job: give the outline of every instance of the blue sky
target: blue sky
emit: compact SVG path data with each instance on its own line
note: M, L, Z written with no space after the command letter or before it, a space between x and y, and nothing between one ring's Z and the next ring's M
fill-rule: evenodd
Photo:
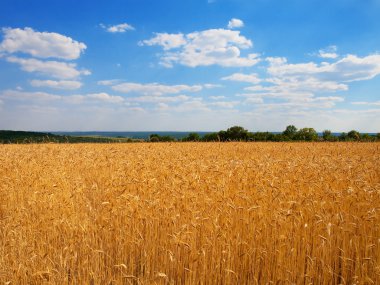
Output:
M218 0L162 1L129 0L121 1L40 1L1 0L0 6L0 129L55 131L79 131L94 130L125 131L211 131L225 129L233 125L241 125L252 131L282 131L289 123L301 127L313 127L318 130L348 131L354 129L365 132L380 132L380 0L287 1L261 0Z

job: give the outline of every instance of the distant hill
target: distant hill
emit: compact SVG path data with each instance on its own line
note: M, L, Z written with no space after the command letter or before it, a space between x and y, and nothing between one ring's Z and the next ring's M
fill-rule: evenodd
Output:
M4 144L15 143L47 143L51 142L56 143L104 143L127 142L132 142L139 141L134 139L126 138L105 137L93 136L79 136L59 135L50 133L38 132L16 131L4 130L0 130L0 143Z
M133 131L126 132L122 132L100 131L88 131L84 132L52 132L53 134L58 135L78 136L85 137L89 136L94 137L105 137L116 138L125 137L133 139L141 139L148 140L151 134L157 134L161 136L169 136L179 140L183 138L188 136L188 135L193 132L189 131L139 131L131 132ZM211 132L194 131L201 136L212 133Z

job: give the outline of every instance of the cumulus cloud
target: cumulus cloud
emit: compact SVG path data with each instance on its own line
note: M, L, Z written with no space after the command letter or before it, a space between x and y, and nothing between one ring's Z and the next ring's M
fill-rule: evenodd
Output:
M126 100L123 97L119 96L110 95L106 93L93 93L82 95L73 95L65 96L52 94L44 92L30 92L15 90L5 90L0 93L0 99L5 100L16 100L20 101L41 102L64 102L73 104L86 103L96 102L113 103L122 103Z
M266 58L269 65L267 69L268 77L262 80L262 84L244 88L248 93L242 96L249 97L251 102L257 98L269 98L281 101L272 102L270 106L277 104L283 107L291 106L295 107L304 108L308 107L313 108L331 108L345 99L338 96L330 96L318 97L318 93L331 93L349 90L349 83L355 81L368 80L380 74L380 55L371 55L364 57L359 57L355 55L348 55L330 64L325 62L320 64L312 62L292 64L288 62L286 58Z
M16 63L20 65L22 70L29 72L36 72L41 74L59 79L70 79L79 77L81 75L88 75L92 73L87 70L77 70L76 64L72 63L61 62L55 61L43 61L36 59L30 58L28 59L11 56L6 58L7 62Z
M108 27L103 24L101 24L99 25L107 31L107 32L114 33L123 33L127 31L135 30L135 28L131 25L126 23L122 23L120 24L115 25L111 26L108 26Z
M264 103L264 102L263 98L259 97L248 97L245 101L245 103L252 104L260 104Z
M378 101L371 102L363 101L351 102L351 104L356 105L372 106L380 106L380 100Z
M234 18L233 18L229 21L228 26L228 28L231 29L244 27L244 24L242 20Z
M269 94L262 94L262 97L254 97L256 96L251 97L252 94L242 94L241 96L247 97L245 103L252 103L259 104L261 109L290 109L300 111L300 110L319 109L330 109L336 106L336 103L345 101L343 97L334 96L320 97L307 97L299 98L295 97L291 100L279 102L264 103L263 98L272 96Z
M31 28L26 28L22 29L18 28L13 29L11 28L3 28L2 31L4 35L4 39L0 44L0 52L11 53L16 53L18 52L31 55L34 57L43 58L56 58L68 60L71 60L79 58L81 54L86 48L85 44L74 40L71 38L57 33L43 32L39 32L35 31Z
M175 64L179 64L191 67L217 65L228 67L236 67L253 66L259 62L258 54L249 54L245 57L241 57L241 49L247 49L253 46L252 41L241 35L239 31L235 31L224 29L211 29L187 34L176 34L158 33L151 39L140 42L140 45L157 45L162 47L164 51L160 56L160 63L166 67L171 67Z
M333 45L330 46L324 49L319 50L318 56L322 58L330 59L334 59L340 56L337 53L337 46Z
M96 93L88 94L84 97L96 100L103 101L111 103L119 103L124 102L124 98L120 96L116 96L110 95L106 93L102 92L103 93Z
M156 110L161 111L165 111L170 109L168 108L170 108L168 104L164 103L158 103L156 107Z
M303 77L299 78L290 76L289 77L275 78L269 78L264 81L273 84L269 86L256 85L244 88L248 91L259 91L274 92L281 93L289 91L296 92L296 91L309 92L329 92L344 91L348 90L348 85L340 83L333 81L324 81L316 78L310 77Z
M166 111L183 113L202 112L207 112L211 111L210 106L210 105L204 102L203 102L202 98L192 98L191 100L181 101L177 102L177 104L173 104L173 102L164 102L166 101L161 102L157 101L155 106L155 110L164 112ZM161 97L156 97L159 98Z
M268 76L259 83L252 82L254 85L243 89L249 93L236 95L247 98L245 103L259 103L268 108L296 108L300 109L325 108L333 108L339 103L344 101L343 96L325 96L325 93L333 93L345 91L349 90L349 83L354 81L369 80L380 74L380 55L375 54L364 57L359 57L355 55L348 55L331 63L320 63L310 62L293 64L288 62L286 58L267 58L268 65L267 70ZM241 74L222 79L241 79ZM366 102L356 102L355 105L366 105ZM270 103L265 103L266 99L270 99Z
M210 96L209 98L213 100L218 100L226 98L226 96L218 95L220 96Z
M226 108L230 109L233 108L241 102L237 101L219 101L217 102L213 102L208 104L208 105L213 106L220 108Z
M126 100L123 97L119 96L110 95L107 93L89 93L91 94L79 95L61 96L61 99L65 102L73 104L90 103L109 103L111 104L122 103Z
M377 54L364 57L359 57L355 55L348 55L334 63L327 63L317 64L313 62L296 64L288 64L286 59L282 58L269 58L267 59L270 65L268 71L271 75L278 76L306 76L304 75L312 76L318 79L336 81L347 82L365 80L371 79L380 74L380 54Z
M235 73L231 75L221 78L223 80L236 81L241 82L245 82L255 84L259 83L262 81L258 76L256 73L247 74L239 73Z
M62 96L47 93L43 92L28 92L16 90L5 90L0 93L1 98L5 100L18 100L23 101L27 100L36 101L45 101L60 100Z
M159 33L155 33L155 37L152 38L148 40L145 40L139 43L140 46L145 45L150 46L157 45L162 46L164 50L168 50L178 48L185 45L187 41L182 33L177 34Z
M111 86L121 82L121 80L117 79L113 79L111 80L102 80L97 82L98 85L107 86Z
M189 112L206 111L210 111L210 109L205 103L200 100L194 100L192 101L187 101L175 107L173 110L179 112Z
M203 87L207 89L220 88L224 87L223 85L217 84L203 84Z
M58 81L50 80L31 80L30 83L33 87L47 87L57 89L68 90L72 90L79 89L82 85L82 83L78 81L72 81L62 80Z
M191 85L193 86L185 85L164 85L156 83L143 84L137 83L122 83L112 86L113 90L124 93L138 93L146 95L160 96L164 94L176 94L182 92L199 92L204 88L200 85Z
M151 96L147 95L145 96L144 96L128 98L128 101L132 102L151 103L168 103L181 102L190 100L191 97L185 95L171 96Z

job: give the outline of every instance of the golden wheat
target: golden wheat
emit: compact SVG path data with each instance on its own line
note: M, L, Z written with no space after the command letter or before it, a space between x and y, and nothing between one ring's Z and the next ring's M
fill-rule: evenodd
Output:
M24 145L0 145L0 281L4 284L342 284L380 284L380 143L193 143L141 144Z

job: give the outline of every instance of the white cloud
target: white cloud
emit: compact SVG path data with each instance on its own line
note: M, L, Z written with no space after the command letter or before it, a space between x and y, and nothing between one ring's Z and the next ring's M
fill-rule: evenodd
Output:
M171 96L152 96L146 95L148 96L144 96L128 98L128 101L133 102L152 103L168 103L179 102L188 101L191 97L185 95Z
M231 29L244 27L244 24L242 20L234 18L233 18L229 21L228 26L228 28Z
M232 75L221 78L223 80L235 81L242 82L246 82L254 84L256 84L262 81L258 76L256 73L248 74L236 73L232 74Z
M266 59L269 64L267 71L269 77L263 80L263 84L243 88L251 94L243 94L242 96L253 98L270 98L276 100L284 100L289 102L273 102L271 106L278 104L282 106L326 108L331 108L337 103L342 102L344 98L335 96L325 97L315 97L319 93L332 93L342 91L347 91L349 88L348 83L353 81L368 80L380 74L380 55L371 55L361 58L354 55L347 55L347 56L332 63L324 63L318 64L313 62L293 64L288 63L286 58L268 58Z
M293 92L291 91L285 90L281 92L248 93L237 94L238 97L242 97L246 98L245 103L263 104L264 107L269 108L281 108L288 107L308 109L317 108L330 108L334 107L337 103L345 101L343 97L337 96L326 96L316 97L314 93L297 91ZM265 98L271 99L271 103L264 103Z
M24 114L25 112L32 113L41 113L39 114L47 113L50 115L56 115L59 110L59 108L49 106L33 105L27 104L29 105L20 105L16 107L21 110Z
M380 106L380 100L378 101L371 102L363 101L351 102L351 104L356 105L374 106Z
M14 90L5 90L0 93L0 98L3 100L13 100L26 101L51 102L65 102L73 104L76 104L90 102L120 103L122 103L126 100L123 97L110 95L106 93L93 93L82 95L73 95L65 96L52 94L44 92L30 92Z
M202 112L206 112L211 111L211 110L208 105L202 101L202 98L196 98L191 100L187 100L183 102L178 102L180 103L172 105L168 104L174 102L156 102L157 104L155 109L158 111L168 111L182 113ZM162 97L158 97L156 98L160 98Z
M260 104L264 103L264 102L263 98L257 97L250 97L246 99L245 102L245 103L254 104Z
M82 83L78 81L69 81L63 80L59 81L47 80L31 80L30 83L33 87L47 87L57 89L70 90L74 90L80 88L82 85Z
M19 29L19 28L14 29L10 28L3 28L4 38L0 45L0 52L13 53L19 52L29 54L34 57L45 58L53 57L67 60L71 60L79 58L81 54L86 48L85 44L74 40L71 38L57 33L43 32L37 32L30 28Z
M157 45L162 46L164 50L168 50L178 48L185 45L187 42L183 34L181 33L177 34L159 33L155 33L156 36L149 40L145 40L139 43L139 45L145 45L150 46Z
M56 95L55 95L43 92L27 92L15 90L5 90L0 93L0 97L4 100L19 100L23 101L27 100L38 101L45 101L60 100L62 96Z
M86 97L87 98L102 101L112 103L119 103L124 102L124 98L120 96L116 96L110 95L106 93L102 92L104 93L97 93L87 94Z
M102 24L100 26L105 29L106 29L107 32L114 33L123 33L127 31L135 30L135 29L132 25L125 23L121 23L123 24L119 24L107 27L106 26Z
M340 109L332 110L332 112L340 114L348 114L351 116L351 120L353 118L356 118L357 115L364 115L371 114L376 115L376 119L378 120L379 116L376 114L380 114L380 108L375 108L377 109L356 110L346 109ZM371 126L377 126L380 124L373 124L375 123L371 120L372 121L368 121L366 125ZM378 128L371 131L370 131L371 132L378 132ZM356 129L351 127L353 126L350 126L350 129Z
M225 96L210 96L209 98L213 100L218 100L226 98Z
M249 93L237 94L238 97L255 98L268 98L284 100L289 101L297 101L297 100L301 101L305 98L313 98L314 94L310 92L304 92L296 91L298 92L290 91L285 89L285 90L279 92L275 91L261 92L253 93Z
M203 84L203 87L207 89L220 88L224 87L223 85L217 84Z
M87 75L92 74L87 70L80 70L80 71L76 69L76 64L72 63L61 62L55 61L43 61L35 59L26 59L12 56L6 58L7 62L16 63L20 65L22 70L29 72L37 72L47 76L49 76L60 79L70 79L79 77L81 75Z
M160 92L164 88L172 87L179 92L173 92L176 93L183 91L197 92L203 89L209 89L220 88L224 85L216 84L211 84L207 83L207 84L189 86L187 85L176 85L172 86L168 85L164 85L157 83L142 84L138 83L122 83L122 80L116 79L112 79L110 80L102 80L97 82L98 85L109 86L118 86L117 89L133 89L133 91L129 91L125 93L132 92L141 92L135 89L143 90L144 89L143 93L150 93L154 89L160 89L159 93L174 93L172 92ZM152 92L155 93L157 92Z
M123 83L112 86L112 89L119 92L128 93L138 93L148 95L159 96L165 94L176 94L182 92L199 92L204 88L200 85L195 85L191 86L187 85L164 85L156 83L143 84L137 83Z
M199 32L195 32L184 35L180 34L157 33L152 39L140 42L140 45L158 45L163 47L164 53L160 55L160 63L166 67L172 67L175 63L191 67L217 65L228 67L237 67L252 66L256 64L260 61L257 54L248 54L247 57L241 57L241 49L247 49L253 46L252 41L240 35L240 31L235 31L223 29L211 29Z
M326 109L330 109L336 106L336 103L344 101L344 98L331 96L329 97L323 97L305 98L293 100L285 102L265 103L261 102L257 99L257 103L262 103L258 106L263 109L271 109L269 110L278 109L291 109L296 111L305 110ZM252 98L248 98L246 102L249 103L256 100L249 100Z
M165 111L169 109L170 108L168 104L164 103L158 103L156 109L160 111Z
M333 45L330 46L324 49L319 50L318 56L322 58L330 59L334 59L340 56L336 53L337 51L337 46Z
M321 80L325 80L347 82L365 80L371 79L380 74L380 54L365 56L361 58L355 55L348 55L345 57L334 63L323 63L319 65L313 62L297 64L288 64L285 58L267 58L267 60L270 64L268 71L272 76L304 76L309 75Z
M205 111L210 111L210 110L205 103L204 103L200 100L194 100L192 101L188 101L181 104L175 107L174 111L181 112L188 112Z
M123 97L119 96L110 95L106 93L89 93L91 94L79 95L61 96L61 99L65 102L72 104L76 104L91 103L91 102L96 103L108 103L113 104L122 103L126 101Z
M97 82L98 85L107 86L111 86L121 82L121 80L117 79L113 79L111 80L102 80Z
M209 106L213 106L221 108L233 108L240 103L237 101L219 101L217 102L213 102L208 104Z
M246 86L245 90L250 91L267 91L280 93L288 91L292 91L294 92L298 91L307 92L329 92L344 91L348 90L348 85L344 84L333 81L325 81L310 76L300 77L296 77L288 76L290 77L273 78L269 78L265 81L274 85L270 86L263 86L259 85L247 87Z

